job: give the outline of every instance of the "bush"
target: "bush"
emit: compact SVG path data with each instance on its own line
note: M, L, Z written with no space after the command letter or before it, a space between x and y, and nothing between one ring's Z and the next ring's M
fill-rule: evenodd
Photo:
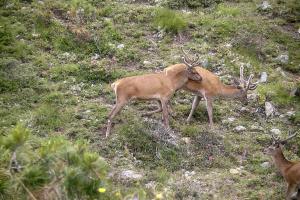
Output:
M187 23L186 21L181 14L175 11L169 9L163 8L159 8L161 9L157 9L155 14L154 23L157 26L159 26L165 30L165 31L173 33L177 33L182 31L187 27Z
M204 7L208 7L216 4L222 2L222 0L166 0L164 3L164 5L169 6L167 7L175 9L184 8L193 8Z

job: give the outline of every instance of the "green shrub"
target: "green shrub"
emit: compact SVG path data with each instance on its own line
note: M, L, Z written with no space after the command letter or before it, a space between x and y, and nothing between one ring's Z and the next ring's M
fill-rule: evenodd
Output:
M70 76L78 75L77 74L79 71L79 65L77 64L67 64L63 65L60 65L52 67L49 71L50 71L50 75L52 79L57 80L65 80Z
M193 8L204 7L208 7L219 3L223 1L221 0L166 0L164 3L164 5L168 6L168 7L177 9L182 8Z
M165 30L165 31L173 33L178 33L182 31L187 27L187 23L186 21L181 14L175 11L169 9L163 8L159 8L161 9L157 9L155 13L154 24L157 26L159 26Z

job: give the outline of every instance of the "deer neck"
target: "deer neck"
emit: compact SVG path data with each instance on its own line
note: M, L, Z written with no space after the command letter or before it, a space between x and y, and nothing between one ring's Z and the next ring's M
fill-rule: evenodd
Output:
M186 75L185 71L180 71L180 72L168 75L169 78L172 83L173 90L177 90L183 87L184 85L188 80L188 79Z
M290 167L291 163L291 162L286 159L281 149L276 153L276 154L272 156L275 166L279 169L282 175L284 175L285 170L289 167Z
M224 97L237 97L241 96L243 91L242 90L235 87L236 86L226 85L222 84L220 90L220 95Z

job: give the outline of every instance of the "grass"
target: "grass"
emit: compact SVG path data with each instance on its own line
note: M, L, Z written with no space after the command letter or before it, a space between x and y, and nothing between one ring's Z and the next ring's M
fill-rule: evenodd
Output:
M138 195L139 199L251 199L284 199L285 184L283 178L277 174L275 167L263 168L260 164L271 160L261 152L270 142L269 131L278 127L285 136L288 129L295 130L299 123L299 98L291 96L290 92L297 88L299 43L296 34L300 23L294 21L298 6L286 3L282 5L270 1L274 9L260 13L255 2L233 1L168 1L169 8L146 5L140 1L134 3L111 1L81 1L71 0L66 2L46 0L42 2L18 1L4 1L0 19L2 28L0 32L0 136L0 200L4 194L6 199L14 199L27 193L15 182L7 178L9 162L12 151L10 147L17 147L17 159L24 169L16 174L39 199L56 175L63 178L59 184L63 198L92 199L115 199L134 198ZM129 76L162 71L165 67L181 61L180 46L190 47L209 63L207 68L220 76L223 81L229 84L234 76L238 76L240 65L245 62L247 74L254 73L256 81L263 70L268 74L268 83L261 83L253 93L257 94L257 100L253 100L246 106L235 100L215 100L213 109L215 129L209 130L207 112L203 102L199 105L190 124L185 123L194 96L187 92L177 92L172 99L171 134L162 127L160 113L147 118L139 115L149 108L149 102L129 103L115 119L112 133L108 139L104 139L107 117L116 98L109 84L118 79ZM266 119L262 108L265 101L271 101L282 116L293 109L295 116L281 118L277 117ZM11 131L20 121L32 131L27 137L22 137L16 142ZM290 159L299 160L298 137L285 147L285 155ZM128 178L125 183L119 178L120 172L128 169L142 173L143 177L139 181ZM276 58L283 53L289 53L288 64L278 62ZM247 127L244 132L238 133L233 130L238 124ZM244 167L241 174L233 175L229 170ZM157 26L164 30L164 37L158 37ZM97 179L91 170L94 166L101 178ZM97 193L98 187L106 187L106 193ZM16 127L17 133L24 133L24 128ZM228 122L228 117L235 117L235 122ZM190 10L171 10L175 7ZM150 65L143 65L144 61L150 61Z

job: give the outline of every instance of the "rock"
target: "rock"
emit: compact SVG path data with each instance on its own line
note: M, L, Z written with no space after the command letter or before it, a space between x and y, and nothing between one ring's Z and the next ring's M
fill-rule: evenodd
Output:
M243 126L238 126L233 129L233 130L237 132L242 132L246 130L247 129Z
M282 133L281 132L280 130L276 128L272 128L270 131L271 134L278 136Z
M96 53L95 55L91 57L91 60L96 60L100 58L100 55Z
M266 72L262 72L260 78L259 82L260 81L262 83L268 82L267 81L268 76Z
M263 1L259 6L260 9L263 10L267 10L272 8L268 1Z
M287 64L289 60L289 58L288 54L282 54L280 55L276 58L274 59L284 64Z
M234 122L236 118L232 117L229 117L228 120L228 122Z
M151 62L146 60L142 62L144 63L142 64L147 65L151 65Z
M263 164L262 162L260 166L265 169L269 168L271 166L269 162L263 162Z
M130 180L140 180L143 176L143 175L139 173L132 170L125 170L120 173L120 178L125 180L129 179Z
M295 111L288 111L286 114L286 116L291 117L295 115Z
M266 117L270 117L274 115L275 111L275 107L269 102L265 102L265 111Z
M230 169L229 173L230 172L232 174L240 174L240 171L236 169Z
M263 127L256 125L252 124L254 125L251 125L250 130L253 131L263 131L264 130Z
M183 137L181 140L186 144L190 144L191 142L190 143L190 138L188 137Z
M123 49L125 47L124 44L120 44L118 45L117 46L118 49Z
M202 62L202 66L206 68L207 66L208 68L209 64L208 59L204 59Z

